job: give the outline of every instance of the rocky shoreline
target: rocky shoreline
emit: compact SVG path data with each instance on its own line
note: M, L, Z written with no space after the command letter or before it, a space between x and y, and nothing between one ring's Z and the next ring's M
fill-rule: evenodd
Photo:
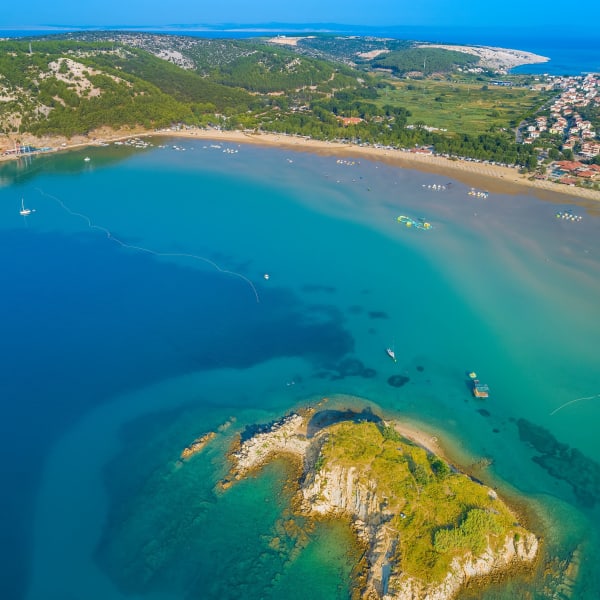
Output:
M317 407L289 414L239 441L230 454L232 464L229 476L223 481L222 488L226 489L275 458L284 455L292 456L302 465L296 492L296 510L311 518L349 518L359 543L366 547L366 574L358 596L362 598L388 600L450 600L467 584L488 578L497 578L534 561L538 555L539 543L535 535L518 524L517 519L497 496L496 492L448 468L440 459L417 443L398 435L394 425L378 417L367 420L362 413L339 412L341 421L326 423L318 430L308 433L319 412ZM459 543L440 563L446 565L444 573L429 577L426 569L416 575L406 551L406 538L411 535L410 521L422 519L421 506L427 507L427 486L436 490L451 486L448 482L467 488L474 485L474 495L482 499L480 509L468 511L465 518L431 529L431 538L443 537L435 531L452 530L458 535L472 516L491 518L502 514L505 527L495 526L485 533L485 541L477 551L462 550ZM409 455L407 465L425 456L433 471L416 485L418 501L412 503L400 494L391 496L386 474L380 464L397 464ZM358 449L372 441L376 457L378 452L390 455L396 449L399 456L385 456L389 463L375 462L371 456L366 463ZM344 443L357 459L349 463L339 451ZM406 475L410 486L420 473L419 466ZM436 478L437 469L444 472L443 478ZM392 487L396 489L398 481L394 473ZM428 526L424 521L419 526L423 531ZM355 432L356 440L347 441Z

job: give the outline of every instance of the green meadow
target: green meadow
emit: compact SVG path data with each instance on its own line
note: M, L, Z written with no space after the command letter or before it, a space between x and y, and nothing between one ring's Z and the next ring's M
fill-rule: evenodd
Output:
M421 124L458 133L478 134L512 128L522 120L536 111L545 101L545 93L522 87L513 88L494 86L484 82L460 82L425 80L406 80L392 83L393 89L388 89L381 99L381 103L402 106L410 111L409 124Z

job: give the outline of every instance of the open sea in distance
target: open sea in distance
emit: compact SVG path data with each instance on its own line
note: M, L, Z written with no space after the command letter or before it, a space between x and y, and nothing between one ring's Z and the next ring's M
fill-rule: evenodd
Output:
M244 38L275 35L279 33L294 35L307 35L312 32L331 33L342 35L365 35L445 43L492 46L529 51L550 58L549 62L523 66L513 69L514 73L566 75L577 75L590 72L600 72L600 39L597 28L578 24L577 29L559 28L535 28L530 26L500 27L440 27L406 26L370 27L330 24L285 25L279 24L232 26L228 28L207 28L203 29L181 26L157 28L133 28L129 30L186 35L210 38ZM63 33L70 31L85 31L86 27L76 28L65 27L34 30L0 29L0 37L10 38ZM96 27L89 31L100 29Z
M444 440L477 475L504 493L526 496L535 506L551 570L490 588L478 599L551 598L570 562L576 579L573 599L596 600L600 595L600 448L597 425L600 415L600 375L597 358L600 336L600 219L567 196L546 203L529 194L474 197L465 184L444 177L363 160L351 161L279 149L175 139L146 150L112 145L0 165L0 294L1 471L5 491L0 497L2 531L0 597L13 600L246 599L310 598L326 600L350 598L349 533L343 526L323 525L299 535L286 526L291 512L280 463L220 494L214 487L227 471L224 455L235 435L248 424L268 422L302 403L326 396L351 394L377 403L386 414L416 422ZM199 456L181 467L176 462L184 446L233 417L237 420ZM489 401L473 400L465 380L471 368L492 388ZM396 221L400 214L431 221L432 230L408 229ZM556 219L555 212L570 209L584 217L579 223ZM401 374L410 379L401 389L390 385L388 378ZM391 362L384 349L394 343L398 364ZM20 217L21 198L36 213Z

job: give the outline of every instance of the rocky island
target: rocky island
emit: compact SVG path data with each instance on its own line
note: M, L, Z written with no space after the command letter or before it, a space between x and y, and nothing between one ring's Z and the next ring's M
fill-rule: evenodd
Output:
M467 582L501 574L516 566L532 563L538 552L538 538L521 525L512 510L500 499L495 491L464 474L418 443L404 436L396 423L386 421L368 409L362 411L309 409L290 414L275 422L242 434L239 444L231 453L232 465L230 475L223 485L225 489L276 457L288 455L300 465L300 476L297 481L295 510L311 518L348 518L359 542L365 547L363 576L357 583L355 597L388 600L450 600Z

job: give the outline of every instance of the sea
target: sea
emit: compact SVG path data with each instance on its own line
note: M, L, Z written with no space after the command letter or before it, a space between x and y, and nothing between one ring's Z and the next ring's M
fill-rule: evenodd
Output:
M21 600L126 600L351 598L356 557L351 534L344 523L309 523L293 513L287 466L277 460L259 474L222 492L219 484L228 473L227 451L248 426L270 423L292 410L326 400L331 406L370 407L379 414L404 421L439 439L457 464L529 513L528 524L543 541L544 562L532 572L460 598L554 598L570 589L575 600L600 598L600 443L600 373L597 356L600 339L600 221L596 204L561 195L542 200L532 193L477 195L461 180L349 156L320 156L299 150L174 138L145 148L113 145L13 161L0 165L1 333L0 337L2 516L2 598ZM181 450L209 431L218 432L214 441L192 460L180 461ZM474 370L491 391L487 401L472 398L467 373ZM429 230L399 222L398 216L432 224ZM388 346L396 351L396 364L385 354ZM22 217L21 202L33 212ZM562 212L582 219L556 218Z
M0 332L2 527L0 597L15 600L140 600L350 598L356 557L351 534L342 522L308 523L293 512L286 464L276 461L258 475L223 492L218 484L228 473L227 451L245 428L270 422L295 409L328 399L329 405L372 408L387 417L403 420L439 439L457 463L528 513L528 522L543 542L544 561L531 572L460 597L499 600L520 597L595 600L600 596L600 446L597 433L600 414L600 373L597 356L600 339L600 219L597 205L570 196L495 192L479 196L462 180L345 156L321 156L301 151L175 138L146 148L110 145L0 164L1 327ZM556 37L501 34L412 30L405 37L519 48L552 57L551 62L522 68L562 74L600 71L598 47L579 38L561 46ZM181 450L210 430L219 433L200 455L180 462ZM467 373L474 370L491 391L487 401L472 398ZM432 224L427 230L398 223L398 216ZM395 349L397 364L386 355L387 346ZM229 32L227 36L248 37L256 32ZM21 202L34 212L20 216ZM0 36L31 35L13 30ZM582 219L556 218L567 213Z

